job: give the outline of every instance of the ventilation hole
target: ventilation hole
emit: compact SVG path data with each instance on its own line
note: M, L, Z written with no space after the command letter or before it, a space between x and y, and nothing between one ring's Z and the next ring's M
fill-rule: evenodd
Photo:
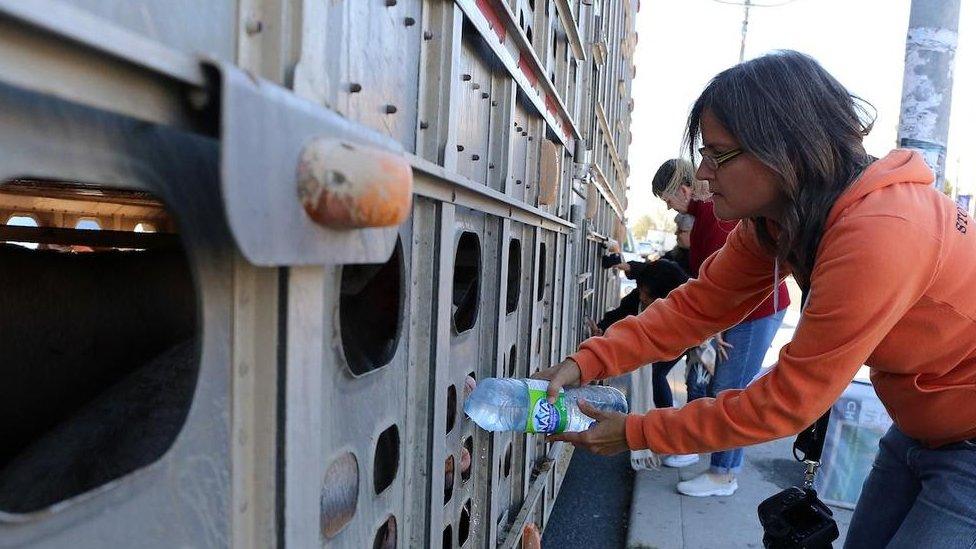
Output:
M543 298L545 293L547 258L547 249L545 243L540 243L538 275L537 280L537 301L541 301Z
M102 229L101 225L98 220L90 218L84 218L77 222L74 228L81 230L100 230Z
M28 227L39 227L37 220L33 216L13 215L7 219L5 224L9 226ZM39 245L37 243L23 242L10 242L8 243L31 249L37 249Z
M152 464L166 454L182 430L193 401L200 365L198 294L187 255L164 204L146 192L108 187L23 179L0 183L0 268L4 298L0 313L0 418L4 418L0 450L0 511L12 514L35 513L105 485ZM124 226L132 226L136 220L153 219L168 230L164 233L142 234L119 230L78 230L75 226L76 219L96 219L108 212ZM30 247L9 244L25 240ZM53 209L66 215L50 215Z
M457 413L457 392L456 388L453 384L448 387L447 398L447 408L446 429L446 433L450 433L455 426Z
M464 505L461 510L458 526L458 545L462 547L468 539L470 528L471 500L469 499Z
M506 446L505 454L504 455L502 465L502 473L504 478L508 478L511 473L512 461L512 444L510 441Z
M514 344L510 348L508 360L509 369L506 377L512 378L516 376L517 370L517 350Z
M335 459L326 471L320 501L320 525L323 535L327 538L331 538L337 535L354 516L357 505L359 486L359 474L357 458L351 453L347 452Z
M472 232L464 232L458 241L454 267L453 284L453 319L455 330L459 334L470 330L475 324L477 318L480 289L481 254L480 241L479 236Z
M469 436L463 442L461 454L461 476L462 482L466 481L470 479L473 466L473 437Z
M386 521L379 528L374 539L373 545L373 549L396 549L397 545L397 522L394 516L390 515Z
M444 484L444 502L445 504L449 502L453 494L455 475L455 460L453 455L450 455L445 461Z
M443 530L442 543L442 547L445 549L453 549L453 534L451 525L447 525Z
M346 361L353 374L362 375L387 365L393 358L397 349L401 331L404 305L402 285L404 266L402 247L398 238L391 258L383 265L347 265L342 268L340 306L340 326L342 346Z
M521 268L521 245L519 239L511 239L509 243L508 252L508 269L507 280L506 313L508 314L517 311L520 294Z
M388 488L393 482L398 472L400 443L397 425L392 425L380 434L376 445L373 470L374 492L378 495Z

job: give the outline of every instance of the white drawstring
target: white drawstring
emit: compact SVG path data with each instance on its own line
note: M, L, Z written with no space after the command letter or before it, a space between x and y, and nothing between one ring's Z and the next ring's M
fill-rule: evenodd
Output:
M774 313L779 311L778 291L779 283L779 265L778 258L776 258L774 264L774 282L773 286L774 298Z

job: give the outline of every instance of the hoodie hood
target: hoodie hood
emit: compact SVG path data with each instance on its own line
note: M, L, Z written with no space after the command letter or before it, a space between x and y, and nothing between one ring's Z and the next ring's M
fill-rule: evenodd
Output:
M875 191L892 185L905 183L912 184L931 185L935 179L934 174L918 151L907 149L895 149L886 156L870 164L857 180L838 199L831 210L826 222L826 226L830 226L848 207Z

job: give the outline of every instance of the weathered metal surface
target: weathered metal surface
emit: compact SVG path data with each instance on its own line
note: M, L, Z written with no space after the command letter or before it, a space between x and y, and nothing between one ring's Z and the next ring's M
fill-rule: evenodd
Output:
M94 547L123 546L138 538L143 547L170 547L176 544L216 547L229 545L230 456L229 405L230 320L232 316L232 297L225 280L235 254L219 213L217 142L146 124L0 85L0 107L5 115L0 130L0 181L18 177L80 182L149 192L171 207L187 249L199 295L201 331L200 366L194 401L182 431L170 449L154 464L52 508L29 515L0 514L0 547Z
M230 65L223 64L216 67L220 70L222 186L229 224L239 247L250 261L258 265L331 265L355 262L376 263L384 261L390 256L397 232L395 227L354 230L336 230L321 226L306 215L296 193L295 178L302 151L311 140L321 137L340 140L351 145L402 155L402 147L395 141L344 119L334 112L293 95L285 89L265 81L253 79Z

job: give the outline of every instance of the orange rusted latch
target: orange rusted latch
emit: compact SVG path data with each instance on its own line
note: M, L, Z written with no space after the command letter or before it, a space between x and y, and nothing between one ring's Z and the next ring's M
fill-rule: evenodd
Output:
M523 527L523 531L521 547L523 549L541 549L541 534L536 524L534 523L528 523Z
M304 147L298 164L297 177L299 196L305 211L317 223L331 228L342 229L395 226L403 222L411 211L413 173L409 162L403 156L337 139L315 138Z

